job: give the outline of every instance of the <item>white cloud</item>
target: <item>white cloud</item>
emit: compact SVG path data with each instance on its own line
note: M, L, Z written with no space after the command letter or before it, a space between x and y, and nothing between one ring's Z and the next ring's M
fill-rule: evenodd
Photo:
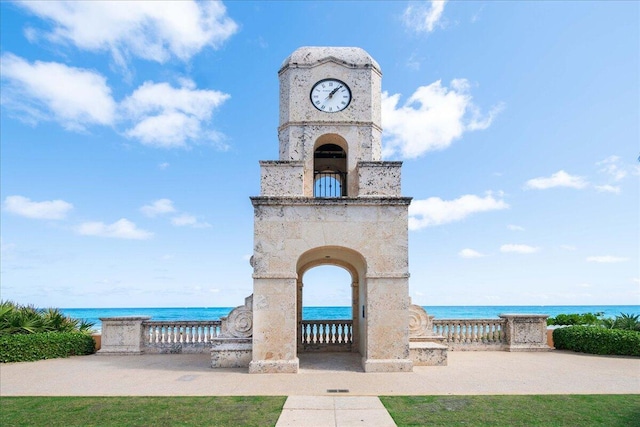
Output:
M474 195L465 195L453 200L447 201L436 197L432 197L425 200L414 200L409 207L409 229L416 230L426 227L439 225L461 220L474 213L505 209L510 207L500 196L496 198L489 191L485 197L481 197Z
M401 94L390 95L384 91L382 95L382 118L384 142L383 156L400 155L405 158L416 158L429 151L445 149L466 132L485 129L490 126L494 118L502 110L502 105L495 107L484 116L473 103L469 90L469 82L464 79L452 80L450 88L443 87L440 80L426 86L419 87L403 106L398 106Z
M619 181L625 178L628 173L621 164L621 160L619 156L612 155L605 159L595 164L600 167L599 172L607 175L615 181Z
M506 226L508 227L507 228L512 231L525 231L525 228L521 226L510 224Z
M525 184L525 189L547 189L557 187L566 187L580 189L587 187L588 183L583 177L577 176L573 176L562 170L561 170L548 177L540 177L528 180Z
M486 255L469 248L465 248L458 253L459 256L463 258L476 258L485 257Z
M73 209L73 205L62 200L57 200L37 202L32 201L28 198L16 195L6 197L4 203L4 209L9 212L25 217L36 219L50 219L57 220L64 219L69 211Z
M505 244L500 247L500 251L504 253L510 253L529 254L538 252L540 248L522 244Z
M195 228L209 228L212 226L208 223L199 221L195 216L186 213L175 217L171 219L172 224L176 226L187 226Z
M597 185L593 187L599 192L608 192L616 194L620 194L621 190L622 189L618 186L606 185Z
M206 47L219 48L238 28L237 24L226 15L226 10L222 2L216 1L199 2L193 1L119 1L115 2L81 1L26 1L19 4L53 25L50 32L43 33L43 37L55 43L66 44L70 43L81 49L91 51L107 51L111 53L116 63L122 67L126 66L127 58L133 56L162 63L174 56L185 61ZM35 39L34 29L30 28L31 39Z
M5 83L2 92L2 104L15 113L23 120L34 124L43 120L55 120L68 130L84 130L86 126L95 124L102 125L111 125L115 119L116 104L111 95L111 89L107 86L106 79L95 71L72 67L60 63L36 61L32 63L7 52L0 57L0 74Z
M158 164L158 168L161 170L166 170L171 165L167 162L163 162L163 163Z
M120 104L125 116L132 118L135 123L133 127L126 131L127 136L141 140L142 144L167 148L187 146L187 141L208 140L218 143L221 137L214 131L209 130L206 126L212 115L214 109L218 107L228 99L230 95L211 90L197 90L191 81L183 79L181 88L175 88L167 83L161 83L145 82Z
M149 205L146 205L140 208L140 211L145 215L152 218L162 214L170 213L175 212L175 207L174 209L173 202L169 199L159 199Z
M432 32L440 20L442 16L447 0L432 0L421 3L412 3L404 11L403 17L405 25L410 29L417 32Z
M627 259L629 258L606 255L604 256L591 256L586 258L587 263L588 262L603 263L616 263L625 262L629 260Z
M105 224L102 222L87 222L83 223L76 228L77 232L82 235L103 237L114 238L127 239L144 240L152 237L153 233L140 229L132 222L123 218L112 224Z

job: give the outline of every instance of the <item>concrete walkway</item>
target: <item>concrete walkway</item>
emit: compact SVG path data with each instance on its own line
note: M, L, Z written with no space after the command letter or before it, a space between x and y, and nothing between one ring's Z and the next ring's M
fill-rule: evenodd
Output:
M286 401L282 412L275 427L348 427L354 426L396 427L395 423L377 396L353 396L343 397L321 396L289 396Z
M572 394L640 394L640 358L589 355L563 351L534 353L484 352L453 352L449 353L448 367L416 367L410 373L363 373L359 355L341 353L303 354L300 358L300 372L296 374L248 374L246 369L211 369L209 355L87 356L19 363L0 364L0 396L163 396L270 395L289 396L277 426L297 425L312 426L394 426L393 422L377 397L384 395Z

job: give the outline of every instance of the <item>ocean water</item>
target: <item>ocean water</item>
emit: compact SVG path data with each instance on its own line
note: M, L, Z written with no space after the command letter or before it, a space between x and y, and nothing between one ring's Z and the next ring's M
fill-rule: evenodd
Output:
M603 313L604 317L614 317L622 313L640 315L640 305L582 305L580 306L424 306L427 313L438 319L495 319L501 313L540 314L546 314L552 317L559 314L582 313ZM94 323L94 329L101 330L100 318L130 316L148 316L157 321L194 320L217 320L229 313L234 307L188 307L184 308L65 308L60 310L66 315ZM351 307L303 307L303 319L331 320L336 319L351 319Z

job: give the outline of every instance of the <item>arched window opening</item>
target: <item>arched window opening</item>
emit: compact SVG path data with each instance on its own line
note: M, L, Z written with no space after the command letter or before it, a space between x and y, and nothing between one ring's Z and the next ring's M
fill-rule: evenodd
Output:
M321 198L332 198L343 197L347 195L347 189L346 182L347 174L346 153L343 148L336 144L329 143L319 146L314 153L314 197Z

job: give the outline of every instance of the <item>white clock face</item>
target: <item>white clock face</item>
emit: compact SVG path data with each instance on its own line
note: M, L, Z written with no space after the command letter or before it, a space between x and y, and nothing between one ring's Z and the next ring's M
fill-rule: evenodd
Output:
M340 80L329 78L317 82L313 87L310 94L311 103L319 110L325 112L338 112L344 110L349 104L351 100L351 92L348 86Z

